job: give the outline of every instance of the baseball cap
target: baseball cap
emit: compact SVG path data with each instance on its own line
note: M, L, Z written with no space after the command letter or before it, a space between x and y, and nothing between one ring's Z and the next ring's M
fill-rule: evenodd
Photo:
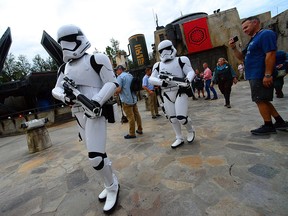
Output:
M125 67L121 65L119 65L114 69L116 70L120 69L125 70Z

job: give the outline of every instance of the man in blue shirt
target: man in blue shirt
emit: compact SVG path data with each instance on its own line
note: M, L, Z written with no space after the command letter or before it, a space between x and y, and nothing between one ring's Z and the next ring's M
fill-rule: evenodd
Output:
M245 60L245 72L246 78L249 82L251 90L252 101L256 103L260 114L264 121L264 125L251 131L252 134L257 135L263 135L276 133L276 129L281 130L288 129L288 122L285 122L279 114L274 106L271 102L273 99L273 73L275 69L276 53L277 48L276 41L276 36L273 31L261 29L259 18L255 16L245 19L242 23L242 28L243 32L251 37L251 39L247 46L243 51L239 51L232 37L229 41L229 45L233 50L236 57L241 61ZM276 120L275 124L272 123L272 117Z
M126 72L125 73L125 68L121 65L116 66L117 81L119 85L119 86L116 90L116 94L119 95L123 106L123 109L127 117L129 125L129 134L125 135L124 138L127 139L136 138L135 129L135 120L137 124L137 128L136 133L141 134L143 134L142 122L140 114L138 110L137 103L137 97L135 93L136 92L131 92L130 86L131 86L132 79L132 75Z
M152 72L151 68L147 67L145 70L145 74L146 73L142 80L142 85L143 89L147 91L148 95L149 105L150 103L150 109L152 116L153 119L157 118L159 116L158 109L157 96L156 94L154 85L150 84L149 81L149 77L150 77Z

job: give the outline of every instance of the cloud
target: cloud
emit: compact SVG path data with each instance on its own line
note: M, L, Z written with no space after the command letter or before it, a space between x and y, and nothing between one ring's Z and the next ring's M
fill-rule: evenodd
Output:
M156 29L155 16L157 13L159 26L164 26L183 15L199 12L205 12L211 15L215 9L221 9L221 11L237 7L240 17L245 17L265 12L271 10L272 16L287 9L287 5L286 0L263 0L259 1L243 0L234 0L230 1L222 0L216 0L212 1L204 0L171 0L163 1L147 0L143 1L127 0L118 1L110 0L105 0L100 2L93 0L52 0L48 1L38 0L28 0L24 1L14 0L1 0L0 5L0 35L2 35L9 26L11 28L12 38L12 44L9 52L17 56L21 54L27 56L30 60L34 58L36 54L40 54L44 58L48 57L47 53L40 43L43 31L44 30L56 40L58 27L64 24L74 24L80 27L88 38L92 45L90 52L95 48L104 53L106 46L111 46L110 39L113 38L120 42L120 48L128 51L127 46L129 37L135 34L144 34L149 52L151 51L151 44L154 43L154 32Z

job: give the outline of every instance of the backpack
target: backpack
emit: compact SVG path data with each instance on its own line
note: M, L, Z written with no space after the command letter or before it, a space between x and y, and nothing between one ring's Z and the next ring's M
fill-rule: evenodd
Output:
M142 90L142 79L141 81L140 77L133 77L131 83L130 88L131 92L137 92L141 90Z

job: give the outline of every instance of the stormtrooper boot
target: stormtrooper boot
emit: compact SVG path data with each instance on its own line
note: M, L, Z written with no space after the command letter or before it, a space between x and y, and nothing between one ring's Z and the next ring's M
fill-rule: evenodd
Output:
M176 140L171 146L172 149L174 149L184 144L184 141L181 139L176 139Z
M188 143L192 143L194 141L195 137L195 131L193 125L192 127L192 122L190 118L191 117L188 117L188 121L186 125L185 123L185 126L187 130L188 134L187 135L187 141Z
M192 129L194 130L192 132L188 132L187 137L187 141L188 143L192 143L194 141L195 137L195 131L193 127Z
M101 203L102 202L106 201L107 193L107 191L105 187L104 190L99 194L98 199Z
M106 186L103 191L98 195L98 199L101 203L102 202L106 201L107 193L107 191ZM116 178L115 174L113 174L113 178L117 180L117 176ZM119 183L118 184L119 186Z
M101 195L102 200L106 199L105 204L103 208L104 213L109 213L113 211L116 206L118 198L120 186L119 187L118 181L115 175L113 174L114 181L112 185L108 186L110 187L105 186L105 189L100 193L99 197L98 197L100 201L100 195ZM105 192L106 194L106 198L104 198L105 196Z

